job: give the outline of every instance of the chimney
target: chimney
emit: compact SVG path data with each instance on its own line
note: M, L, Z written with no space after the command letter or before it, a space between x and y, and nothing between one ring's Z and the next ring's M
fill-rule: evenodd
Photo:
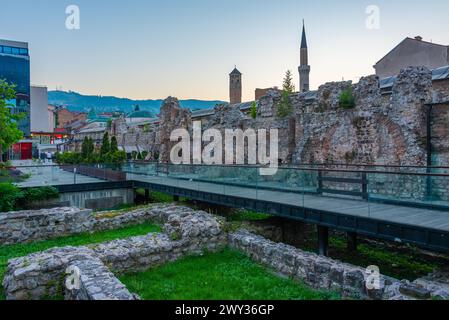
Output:
M421 36L417 36L416 35L415 40L420 41L424 40L423 39Z

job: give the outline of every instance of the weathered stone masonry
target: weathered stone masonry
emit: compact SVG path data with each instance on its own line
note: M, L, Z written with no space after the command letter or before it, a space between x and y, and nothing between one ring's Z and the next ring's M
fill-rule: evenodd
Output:
M381 288L376 290L367 290L366 283L368 279L365 269L311 253L280 243L276 243L244 230L225 234L223 220L201 211L195 211L189 208L172 206L155 206L113 216L101 223L101 228L107 229L144 219L149 219L165 223L162 233L152 234L88 246L56 248L9 261L3 284L7 299L41 299L63 295L66 300L129 300L140 299L137 295L130 292L116 277L114 273L141 271L176 260L185 255L200 255L205 251L218 251L227 246L245 252L255 261L272 269L279 273L305 283L313 288L335 291L345 297L358 297L362 299L412 299L449 298L449 286L447 275L436 273L412 282L398 280L380 275ZM65 282L73 279L71 274L66 271L76 270L80 273L79 287L66 289Z
M213 128L223 131L227 129L279 129L280 145L280 159L284 163L292 164L305 163L340 163L396 165L425 165L427 156L426 149L426 103L448 101L447 81L439 82L432 82L431 70L421 67L411 67L401 71L392 87L387 90L381 88L378 76L369 76L362 78L356 85L349 82L333 82L324 84L315 92L292 94L290 100L294 109L293 115L287 119L277 118L277 106L282 95L276 90L272 90L258 101L258 118L253 119L237 105L218 105L212 114L197 118L190 111L180 108L177 99L171 97L166 100L161 108L160 123L149 134L141 133L148 142L149 151L160 153L160 162L170 162L169 153L173 144L170 140L170 134L173 129L184 128L191 131L193 120L202 120L203 130ZM440 135L441 130L435 130L434 134L435 152L439 152L435 159L435 165L447 165L447 151L437 147L443 142L449 143L447 135ZM339 107L339 97L342 91L350 87L352 88L355 98L355 108L346 110ZM436 124L446 118L445 111L434 109L433 118Z
M206 250L213 252L222 249L226 244L226 235L221 228L221 221L207 213L186 208L170 206L160 206L152 208L143 209L122 215L118 218L111 218L112 223L103 225L106 229L122 222L126 223L139 217L147 217L152 219L166 222L163 233L153 234L89 246L57 248L34 254L24 257L10 260L3 284L8 299L41 299L55 296L59 294L64 294L66 299L101 300L106 299L113 299L128 300L137 298L130 293L111 272L128 272L145 270L151 267L174 261L185 255L200 255ZM67 277L66 270L70 267L77 267L81 274L81 284L80 289L64 290L64 283Z
M285 276L293 278L317 289L331 290L349 298L394 300L425 299L436 298L449 299L449 284L444 282L444 278L437 275L431 275L417 280L412 283L380 275L380 289L368 290L366 284L370 279L366 269L300 250L294 247L281 243L276 243L244 230L228 235L228 243L230 247L243 251L255 261L271 268Z

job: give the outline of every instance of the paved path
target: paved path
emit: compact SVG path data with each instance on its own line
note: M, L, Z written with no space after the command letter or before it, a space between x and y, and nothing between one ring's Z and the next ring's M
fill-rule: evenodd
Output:
M56 166L44 166L46 165L38 167L16 167L24 174L31 174L30 178L24 181L16 184L20 187L35 187L48 186L63 185L74 184L76 180L76 184L85 183L89 183L104 182L104 180L94 178L78 174L77 173L75 181L74 174L63 170Z

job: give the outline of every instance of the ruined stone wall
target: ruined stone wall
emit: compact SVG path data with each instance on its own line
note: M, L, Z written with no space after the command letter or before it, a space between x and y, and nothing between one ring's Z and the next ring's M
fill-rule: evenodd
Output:
M214 128L224 132L225 129L279 129L279 158L284 163L339 163L397 165L426 165L426 131L425 104L431 102L435 91L432 87L431 71L421 67L412 67L404 70L399 74L390 94L381 93L379 77L371 76L363 78L356 85L349 82L328 83L320 87L314 99L308 98L308 93L297 93L290 96L294 111L290 118L280 119L277 115L277 108L281 97L279 91L273 90L259 100L257 118L253 119L239 109L238 105L224 105L215 107L215 114L203 122L203 130ZM181 113L175 99L169 98L163 105L161 124L161 154L164 161L169 161L169 153L170 149L169 134L173 128L181 127L188 128L191 122L186 111ZM356 107L349 109L340 108L339 98L343 90L352 88Z
M431 130L432 142L432 150L433 164L437 166L445 166L449 165L449 103L445 104L432 106L431 119L432 123L431 124L432 132ZM449 89L448 92L449 95Z
M167 217L161 216L161 212L170 214L170 206L164 205L154 205L124 213L95 213L91 210L75 208L59 208L0 213L0 244L3 245L43 240L69 235L95 231L104 231L116 229L125 226L139 224L149 221L157 221L164 222ZM183 210L177 209L178 214Z
M178 99L172 97L168 97L164 102L161 108L160 117L160 152L159 161L163 163L170 163L170 152L177 143L170 141L170 137L173 130L178 129L186 129L191 132L192 125L191 114L190 110L181 108Z
M445 79L447 80L434 81L432 85L433 87L433 98L434 102L444 102L449 101L449 80Z
M156 233L89 246L56 248L15 259L9 260L3 283L7 300L36 300L64 295L66 299L97 300L113 299L128 300L136 299L111 272L126 272L141 271L170 262L187 255L201 255L205 250L213 252L223 249L226 244L227 236L222 229L222 220L202 211L195 211L189 208L172 206L162 206L151 209L143 209L122 215L122 222L127 223L135 217L150 216L165 223L162 233ZM70 274L66 272L68 267L77 267L80 273L81 284L80 288L66 288L65 283Z
M148 153L146 160L156 160L158 156L160 147L160 129L159 124L150 124L138 126L131 126L127 124L124 118L119 118L114 121L110 134L117 137L118 146L125 147L136 147L140 149L140 151L147 151Z
M95 221L92 214L92 210L83 210L76 208L56 208L50 209L23 211L0 213L0 244L4 245L34 241L39 240L43 240L60 236L85 232L93 229Z
M294 247L281 243L276 243L246 231L242 230L228 235L229 247L245 252L255 261L273 269L277 272L320 290L330 290L340 294L345 298L396 300L429 299L434 298L449 299L449 286L443 276L431 275L411 282L399 280L379 274L379 287L375 288L366 285L372 284L370 274L366 269L338 261L312 253L303 251Z

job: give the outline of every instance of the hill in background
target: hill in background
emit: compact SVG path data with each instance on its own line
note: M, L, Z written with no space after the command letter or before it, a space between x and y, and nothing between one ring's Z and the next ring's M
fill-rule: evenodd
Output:
M93 108L97 113L119 111L127 113L132 112L134 109L135 105L139 105L141 111L149 111L156 115L159 113L163 100L162 99L154 100L133 100L125 98L119 98L111 96L99 96L83 95L79 93L70 91L49 91L48 96L49 104L60 106L61 105L66 106L71 111L89 112ZM213 108L218 104L225 103L222 101L208 101L191 99L189 100L180 100L180 103L183 108L187 108L191 110L199 110Z

